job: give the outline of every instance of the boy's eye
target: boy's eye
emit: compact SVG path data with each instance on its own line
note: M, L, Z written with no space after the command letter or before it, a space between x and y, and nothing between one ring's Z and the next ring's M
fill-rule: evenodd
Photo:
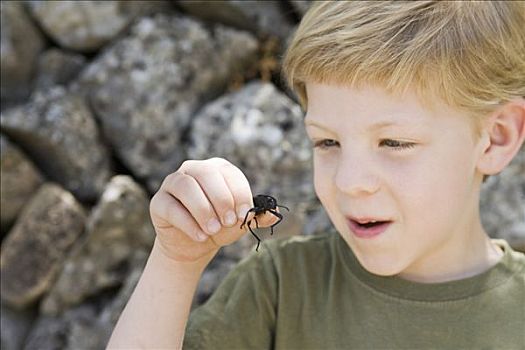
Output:
M315 141L314 144L314 148L325 149L332 147L334 147L338 145L338 142L332 139L321 139L323 140Z
M407 142L403 142L390 139L385 139L380 141L379 146L384 146L397 150L406 149L411 148L415 146L415 143Z

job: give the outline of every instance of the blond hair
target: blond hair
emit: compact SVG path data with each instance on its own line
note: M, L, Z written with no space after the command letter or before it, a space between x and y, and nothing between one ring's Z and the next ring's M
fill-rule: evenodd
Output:
M296 93L302 106L306 111L307 99L305 84L309 82L356 86L363 84L372 84L382 86L390 93L399 95L411 88L428 107L436 96L449 105L477 117L487 115L501 104L525 95L525 2L499 1L316 1L303 18L290 43L283 60L283 75L289 88Z

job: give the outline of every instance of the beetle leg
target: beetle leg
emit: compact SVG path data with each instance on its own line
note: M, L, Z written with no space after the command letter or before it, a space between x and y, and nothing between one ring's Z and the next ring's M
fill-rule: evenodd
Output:
M273 235L273 227L280 223L283 219L283 215L273 210L269 209L268 211L278 217L279 220L270 227L271 229L271 235Z
M259 227L257 217L252 218L254 219L256 224L256 228L259 229Z
M255 234L250 225L251 221L252 220L250 220L247 225L249 229L249 230L253 236L257 239L257 245L256 250L257 252L261 241L259 237Z
M251 208L246 214L243 222L240 227L242 229L244 225L245 225L250 212L255 211L256 211L256 208ZM249 225L248 226L249 228Z
M289 208L285 206L279 205L276 206L282 208L283 208L287 210L288 212L289 210Z

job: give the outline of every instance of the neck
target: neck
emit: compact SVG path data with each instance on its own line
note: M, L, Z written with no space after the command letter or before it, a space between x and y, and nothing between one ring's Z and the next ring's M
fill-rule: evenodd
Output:
M399 274L400 277L410 281L424 283L439 283L468 278L482 273L498 263L503 255L503 251L489 240L488 236L475 242L470 241L468 245L454 252L450 252L443 250L430 257L423 262L416 262ZM446 255L441 253L446 253L450 258L446 259L447 263L443 265L441 256ZM437 260L441 263L436 264ZM459 246L454 247L459 248Z
M457 226L447 240L442 243L440 247L429 252L425 256L424 260L417 260L405 269L398 275L402 278L411 281L425 283L438 283L467 278L481 273L498 263L503 255L503 251L491 241L488 235L482 227L479 214L479 207L476 197L472 202L477 204L471 206L470 215L465 215L468 220Z

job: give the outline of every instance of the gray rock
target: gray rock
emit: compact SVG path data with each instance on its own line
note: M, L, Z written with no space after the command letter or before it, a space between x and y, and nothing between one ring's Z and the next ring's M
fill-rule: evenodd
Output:
M23 148L46 176L51 180L59 183L80 199L90 201L98 197L111 175L109 154L100 138L95 120L81 97L68 93L61 87L55 87L44 92L37 92L27 105L9 110L2 114L0 118L0 125L7 136Z
M104 349L105 344L104 341L101 337L104 331L97 322L97 320L88 318L89 319L82 319L76 320L70 323L67 339L67 346L63 349L67 350L90 349Z
M44 31L64 48L80 51L93 51L101 47L121 33L131 22L134 18L156 12L169 10L170 4L166 1L27 1L33 16L40 24Z
M125 175L118 175L113 177L106 187L99 201L92 211L87 222L87 230L91 239L97 239L108 238L112 239L123 238L136 248L141 247L147 249L151 249L155 238L155 233L149 215L149 203L150 199L146 191L129 176Z
M0 20L1 32L0 46L1 86L1 96L2 104L6 103L11 104L16 103L24 99L29 96L31 89L31 83L38 54L44 48L44 41L39 31L31 21L29 17L26 13L22 3L17 1L2 1L0 5L1 21Z
M0 178L0 205L2 209L0 212L0 224L4 232L15 220L23 206L29 201L43 181L43 177L40 172L18 147L14 145L4 136L0 134L0 171L2 175Z
M37 74L35 80L35 89L44 89L52 87L54 85L66 85L78 75L86 62L86 58L80 54L67 52L56 48L51 48L40 55L38 59L38 65Z
M135 250L130 259L130 270L122 287L117 293L106 291L87 301L78 306L71 308L56 316L42 315L32 328L25 345L25 350L42 349L68 349L72 350L87 349L104 349L120 315L131 295L140 277L148 256L144 250Z
M85 220L84 210L71 194L54 184L47 183L42 185L34 197L24 208L18 220L3 242L1 249L0 267L1 277L1 299L9 305L18 309L25 308L34 302L51 287L57 275L70 248L83 231Z
M148 253L142 250L138 250L134 252L130 262L130 270L122 287L114 298L103 308L98 317L98 323L102 326L102 330L99 336L103 344L107 344L114 328L123 310L131 296L141 276L148 258Z
M36 314L34 309L19 311L21 310L15 310L11 308L3 303L0 304L0 322L1 326L0 337L0 348L3 350L17 350L22 349L26 336L30 329Z
M311 6L312 5L312 1L310 0L289 0L298 13L302 16L306 13Z
M216 25L209 31L199 22L180 16L169 17L158 14L154 19L144 18L132 27L130 35L111 46L84 71L80 80L73 88L89 93L91 104L100 120L106 137L112 144L121 160L139 179L146 180L150 191L155 193L164 177L179 167L185 155L181 140L191 120L191 116L202 103L222 92L231 75L240 70L251 60L257 49L257 42L251 35Z
M67 336L67 328L58 318L54 319L50 317L41 317L33 327L25 343L24 350L40 350L38 349L54 350L63 349L65 344L65 339ZM54 337L49 336L50 334L55 335Z
M241 29L251 31L259 37L274 36L284 40L290 33L293 25L285 15L285 9L280 1L229 0L223 1L207 1L191 0L189 1L178 1L177 4L189 14L207 21L219 22L231 26Z
M61 273L53 287L41 304L41 313L55 315L74 305L79 304L84 301L87 297L95 295L102 290L122 284L130 270L129 261L136 250L150 250L153 244L155 233L149 218L149 201L146 192L128 176L114 176L106 188L98 204L93 208L86 225L86 238L78 244L65 262Z
M480 212L482 224L491 237L505 239L515 249L525 252L525 149L523 146L511 163L499 174L494 176L490 176L486 182L482 185Z
M97 321L97 309L96 305L88 304L84 304L76 308L69 310L59 317L42 316L38 319L27 338L25 345L24 350L39 350L43 349L50 350L55 350L104 349L104 344L101 340L100 333L104 331Z
M303 229L303 235L310 235L325 234L334 231L335 229L329 217L321 203L317 201L308 211L307 217Z
M286 218L275 229L279 236L295 235L301 232L306 210L315 198L312 181L311 158L311 148L303 124L303 118L300 107L269 83L253 82L238 91L224 96L208 104L195 116L191 132L191 144L188 149L189 159L200 159L214 157L224 157L242 170L251 184L252 194L268 194L277 198L278 203L289 207L291 212L281 211ZM254 239L250 234L225 249L232 254L231 258L236 259L245 255L254 248ZM270 235L261 233L261 239Z

